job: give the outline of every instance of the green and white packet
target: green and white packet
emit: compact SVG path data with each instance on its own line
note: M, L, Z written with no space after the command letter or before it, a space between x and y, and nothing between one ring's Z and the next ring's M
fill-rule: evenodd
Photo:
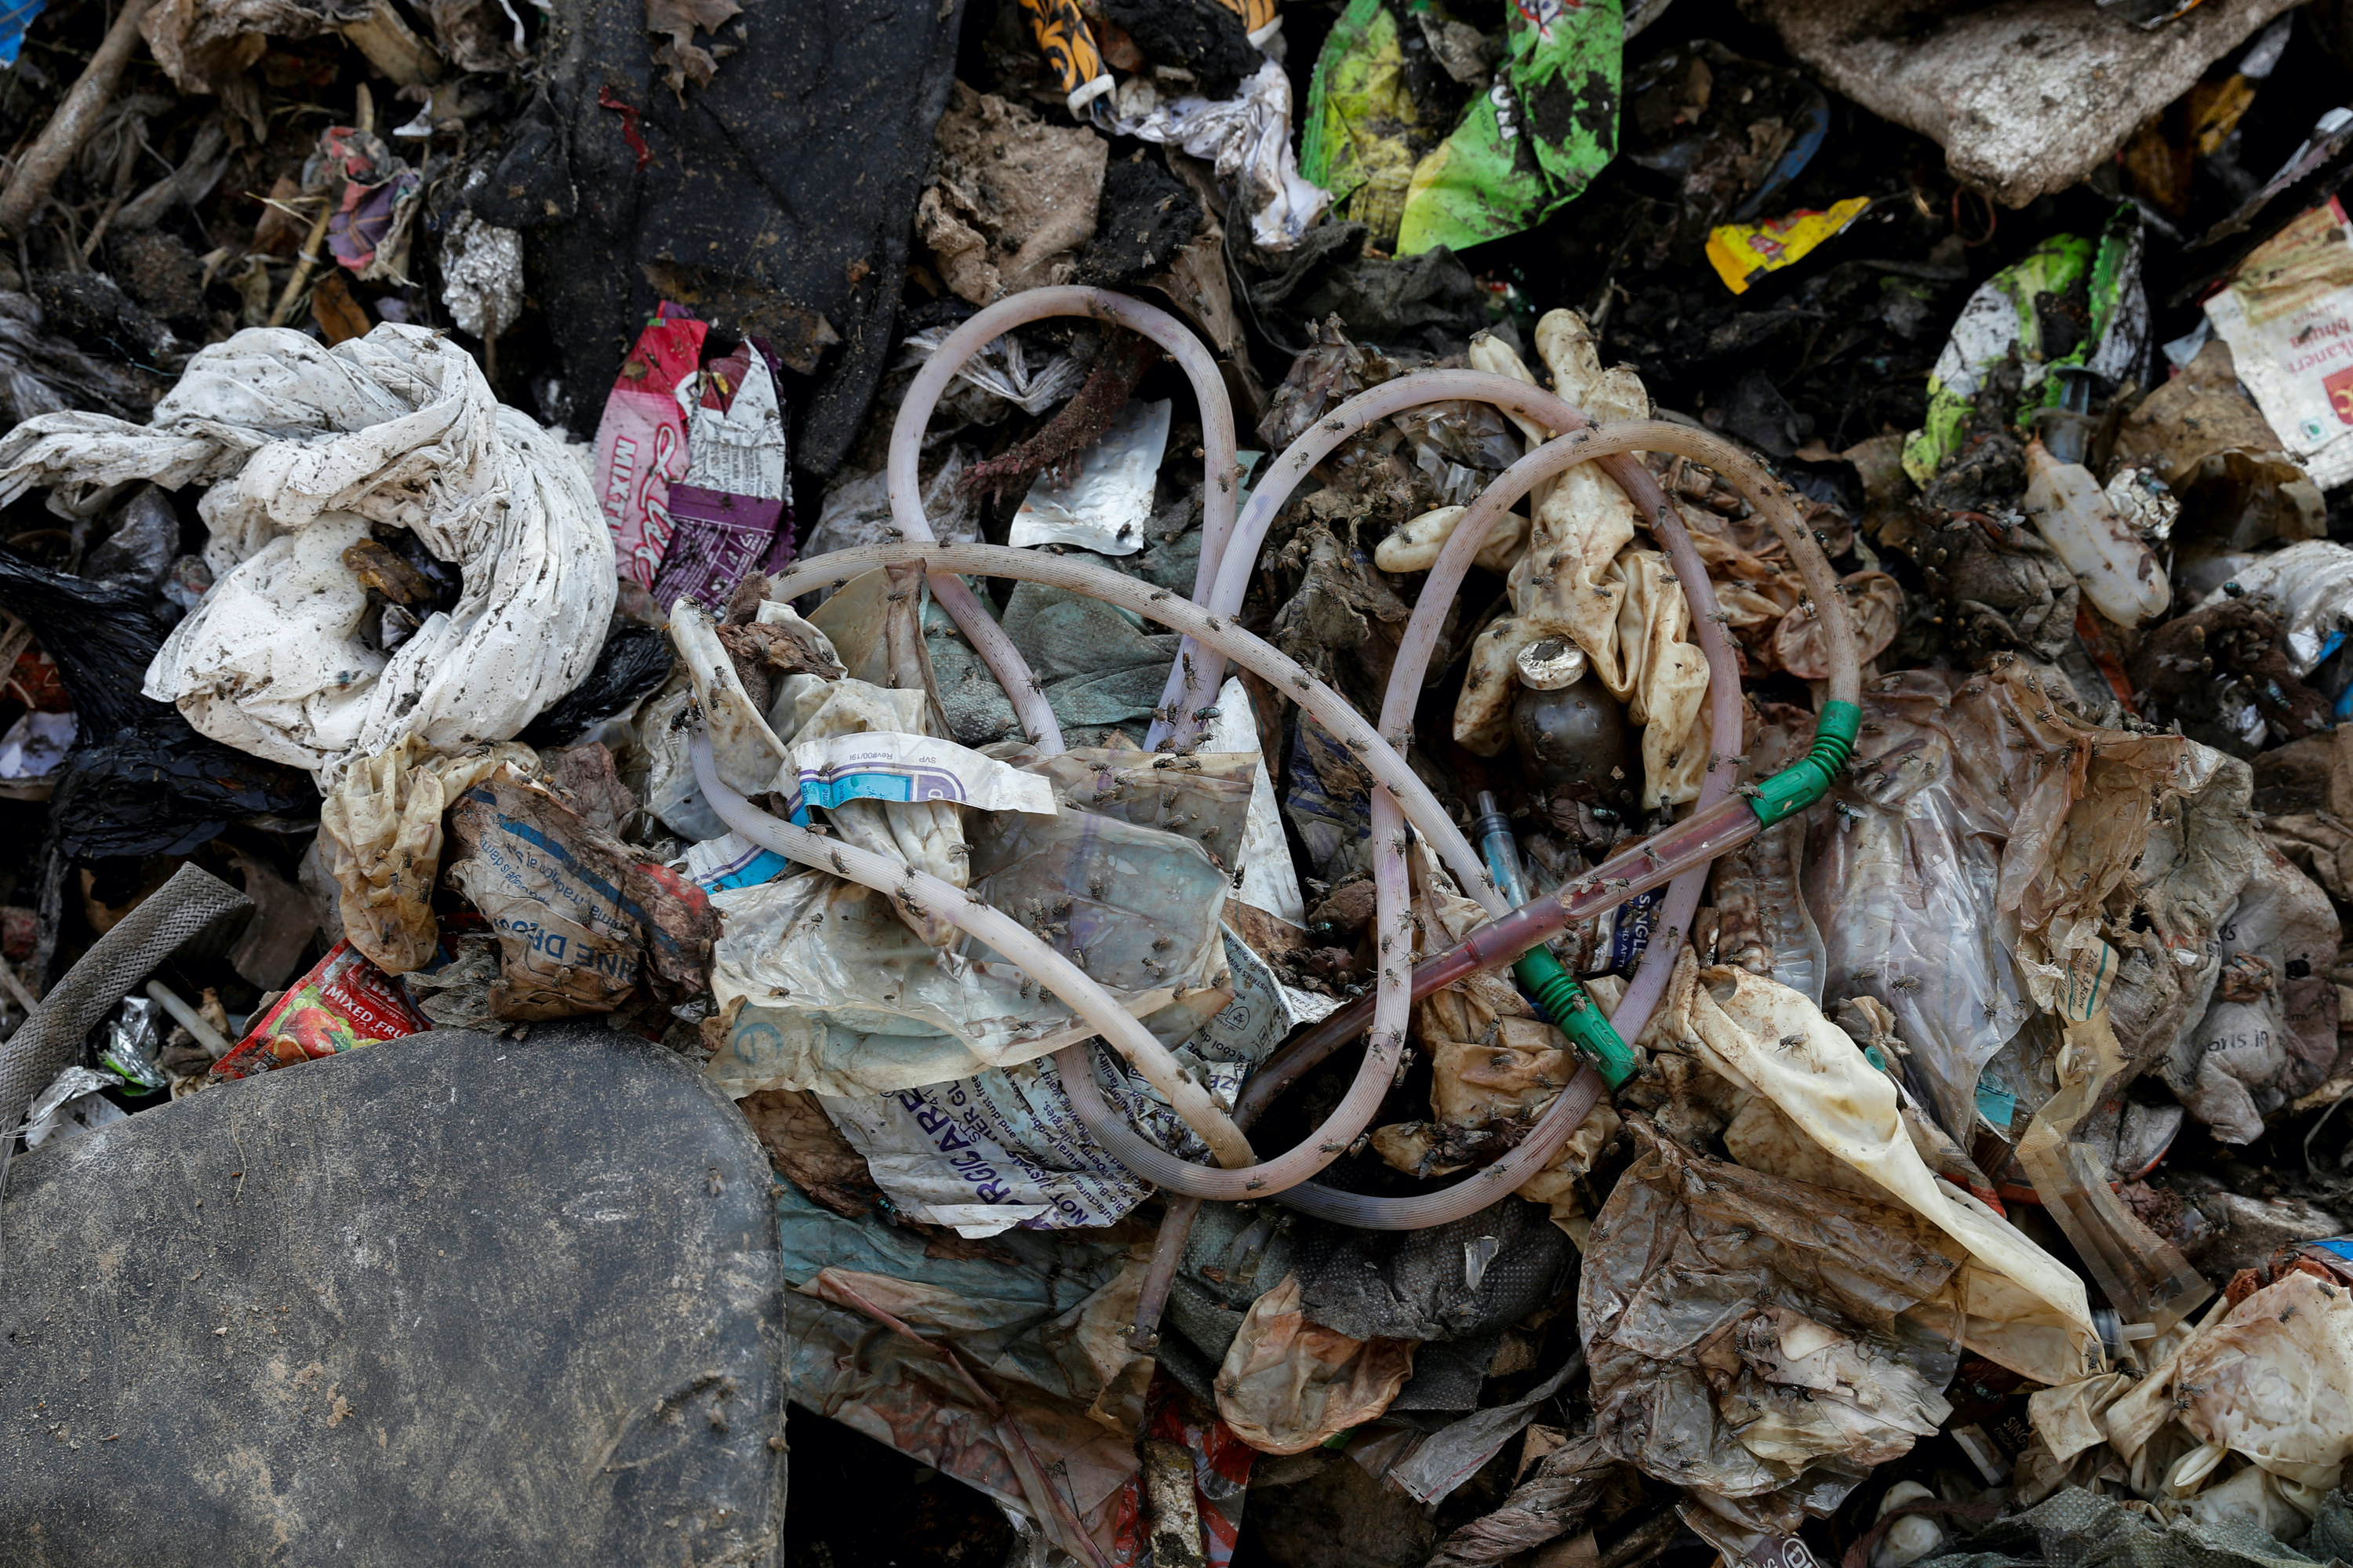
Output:
M2037 408L2059 405L2064 379L2051 373L2063 366L2082 366L2116 381L2139 373L2149 339L2149 312L2140 277L2144 238L2137 208L2120 207L2097 240L2064 234L2052 236L2016 263L1997 272L1978 288L1957 318L1945 348L1930 371L1925 426L1906 438L1902 461L1906 474L1924 488L1961 441L1985 374L2017 348L2024 369L2017 419L2023 424ZM2065 354L2049 354L2036 300L2045 293L2063 296L2081 285L2086 297L2089 327Z
M1352 0L1327 40L1312 82L1301 160L1306 177L1348 199L1346 217L1370 224L1377 247L1394 235L1393 253L1405 257L1442 246L1462 249L1534 227L1577 196L1612 159L1617 149L1624 19L1620 0L1515 0L1506 7L1505 53L1485 94L1476 98L1450 133L1424 153L1430 132L1406 89L1398 30L1430 0Z

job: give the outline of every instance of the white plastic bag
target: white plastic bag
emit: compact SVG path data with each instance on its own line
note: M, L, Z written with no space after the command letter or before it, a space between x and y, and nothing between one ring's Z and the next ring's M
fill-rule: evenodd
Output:
M205 556L219 580L171 634L146 674L145 695L175 704L198 732L259 757L309 768L329 787L353 758L381 753L413 734L438 751L509 738L586 675L603 642L617 593L609 542L585 469L558 437L495 398L472 358L429 330L389 323L332 349L290 329L250 329L199 352L145 427L84 411L26 419L0 441L0 499L50 485L69 508L124 481L211 484L198 506L213 534ZM463 593L453 611L435 614L388 656L356 637L365 593L338 557L374 524L405 527L463 574Z

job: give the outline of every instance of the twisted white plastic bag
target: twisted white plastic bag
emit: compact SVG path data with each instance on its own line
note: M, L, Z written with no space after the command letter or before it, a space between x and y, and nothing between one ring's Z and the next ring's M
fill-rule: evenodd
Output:
M617 593L608 539L586 470L557 436L496 399L470 355L431 331L389 323L332 349L290 329L250 329L199 352L145 427L84 411L26 419L0 441L0 503L37 485L58 487L62 506L86 505L111 484L147 479L170 488L209 482L198 509L213 535L205 555L219 580L166 641L146 674L145 695L175 704L197 731L257 756L311 769L325 788L353 758L382 752L412 734L439 752L511 737L587 674L603 642ZM435 614L389 657L357 639L366 594L339 557L375 524L405 527L462 573L463 593L453 611Z

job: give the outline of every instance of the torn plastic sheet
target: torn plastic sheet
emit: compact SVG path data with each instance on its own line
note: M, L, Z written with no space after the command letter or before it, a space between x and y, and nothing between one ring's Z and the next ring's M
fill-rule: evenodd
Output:
M1138 1297L1148 1239L1116 1232L1006 1232L980 1248L949 1247L875 1216L855 1221L817 1205L788 1181L775 1188L784 1272L784 1382L793 1401L953 1477L1040 1523L1055 1544L1086 1563L1094 1557L1061 1520L1066 1510L1105 1553L1113 1546L1119 1507L1137 1467L1132 1441L1142 1425L1151 1362L1127 1350L1123 1338ZM1003 1414L982 1408L949 1356L987 1383ZM929 1349L893 1330L881 1313L931 1343Z
M830 830L854 844L891 856L961 889L971 886L970 834L953 797L967 789L976 793L999 788L990 761L942 740L923 755L864 737L892 731L917 740L931 726L927 689L920 669L903 672L893 664L889 689L855 679L795 679L770 709L795 747L811 747L808 785L828 800ZM955 940L958 933L943 916L893 900L900 917L928 944L940 948ZM872 768L828 778L835 744L845 741L844 757L871 763ZM886 630L897 609L885 609L877 647L894 641ZM782 788L796 764L789 750L776 781ZM926 760L938 765L932 777L924 777Z
M1906 1210L1855 1194L1774 1177L1691 1155L1637 1119L1629 1123L1639 1151L1597 1218L1579 1287L1578 1319L1591 1371L1597 1436L1648 1476L1746 1503L1746 1510L1791 1529L1825 1482L1840 1497L1876 1465L1900 1457L1939 1430L1952 1410L1941 1394L1959 1359L1945 1338L1906 1324L1902 1315L1941 1292L1964 1256L1958 1245Z
M1303 898L1277 804L1271 768L1261 752L1260 735L1249 693L1238 677L1229 676L1219 690L1215 715L1208 726L1205 743L1210 751L1250 755L1254 766L1240 855L1243 877L1235 895L1243 904L1272 915L1292 926L1303 927L1307 921Z
M2137 1394L2141 1402L2171 1396L2171 1413L2211 1451L2181 1460L2174 1472L2183 1491L2191 1489L2225 1449L2296 1486L2327 1490L2341 1483L2343 1464L2353 1453L2353 1425L2345 1415L2353 1404L2353 1292L2303 1271L2290 1271L2198 1329L2162 1374L2149 1380L2161 1393ZM2111 1408L2111 1422L2126 1412L2120 1406Z
M864 1158L874 1181L907 1217L983 1237L1013 1227L1052 1229L1109 1225L1124 1216L1153 1191L1100 1148L1072 1111L1054 1061L1039 1060L876 1097L819 1097L826 1113ZM1269 1056L1296 1023L1272 970L1229 931L1223 938L1229 976L1223 991L1202 992L1212 1002L1227 992L1230 997L1198 1031L1198 1008L1184 1000L1143 1020L1229 1109L1248 1072ZM1105 1097L1121 1114L1164 1148L1198 1160L1208 1151L1148 1085L1122 1068L1109 1072Z
M2215 332L2230 345L2240 379L2289 451L2325 491L2353 478L2353 228L2337 196L2300 216L2245 258L2227 285L2205 301L2205 313Z
M1869 995L1890 1010L1910 1051L1905 1077L1949 1135L1966 1144L1978 1121L1975 1086L1984 1065L2037 1018L2019 930L2047 930L2063 909L2063 944L2126 881L2152 885L2157 930L2133 932L2126 915L2099 924L2100 937L2129 959L2116 978L2118 1029L2137 1052L2185 1023L2180 987L2247 869L2253 829L2192 810L2200 840L2185 857L2150 820L2169 800L2201 799L2221 757L2179 737L2095 729L2062 715L2052 699L2073 700L2063 678L2018 660L1978 676L1923 670L1887 676L1863 694L1864 747L1809 821L1803 889L1825 948L1831 996ZM2203 890L2203 881L2229 861L2239 867L2229 889Z
M1218 102L1188 95L1163 104L1145 77L1132 77L1119 87L1111 133L1169 145L1213 164L1218 179L1230 188L1236 185L1250 209L1253 241L1263 249L1280 252L1293 248L1330 203L1327 193L1301 176L1291 142L1290 80L1282 65L1270 58L1246 80L1236 98Z
M251 329L200 350L144 428L83 412L28 419L0 440L0 493L12 499L37 484L53 486L65 505L130 477L171 487L211 482L198 507L212 532L205 556L219 578L166 638L147 671L144 694L174 705L197 731L249 754L308 769L329 782L349 758L381 752L409 733L448 749L511 736L590 673L617 592L593 495L577 461L556 436L496 399L471 355L434 332L389 323L331 349L292 330ZM409 529L433 556L459 567L464 588L454 609L434 614L388 657L353 636L367 597L340 555L378 527Z
M1584 1364L1580 1356L1572 1356L1555 1372L1518 1400L1478 1410L1434 1434L1416 1434L1405 1451L1387 1466L1379 1478L1427 1507L1437 1504L1466 1482L1533 1420L1537 1410L1556 1394Z
M26 1114L25 1137L27 1148L36 1148L60 1135L70 1136L128 1118L129 1114L106 1097L105 1091L114 1086L117 1081L90 1068L77 1065L65 1067L32 1101Z
M1157 475L1167 440L1172 403L1164 399L1148 402L1131 400L1094 443L1034 482L1011 521L1008 542L1017 548L1046 544L1072 545L1107 556L1130 556L1145 546L1145 525L1151 517Z
M1414 1342L1393 1339L1360 1340L1318 1325L1303 1311L1300 1281L1295 1274L1287 1277L1251 1303L1220 1367L1215 1385L1219 1415L1247 1444L1261 1452L1281 1455L1303 1453L1384 1413L1412 1372Z
M1034 366L1018 334L1008 333L995 339L965 361L955 373L955 382L968 385L1013 405L1032 417L1040 415L1078 390L1089 370L1075 353L1055 354ZM917 364L927 361L955 328L939 325L915 334L903 340L910 360ZM926 512L937 527L938 509L927 507ZM937 535L944 540L954 536L942 531ZM810 554L820 554L812 539Z

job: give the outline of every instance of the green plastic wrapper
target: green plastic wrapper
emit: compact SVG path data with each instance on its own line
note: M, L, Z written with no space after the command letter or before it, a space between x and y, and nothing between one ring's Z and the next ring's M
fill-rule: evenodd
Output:
M1532 228L1578 195L1614 156L1617 147L1623 25L1620 0L1515 0L1505 7L1504 51L1490 83L1449 128L1410 90L1404 38L1427 19L1450 20L1429 0L1351 0L1326 40L1311 85L1300 160L1303 175L1334 194L1340 217L1369 225L1371 244L1404 257L1442 246L1461 249Z
M2137 210L2125 206L2109 222L2097 240L2064 234L2053 236L1978 287L1957 319L1947 344L1929 375L1925 426L1906 438L1902 465L1915 482L1925 487L1960 443L1985 373L2017 349L2024 372L2017 422L2027 423L2036 409L2060 404L2066 378L2052 373L2065 366L2083 366L2115 380L2137 372L2148 339L2148 311L2140 279L2143 239Z

